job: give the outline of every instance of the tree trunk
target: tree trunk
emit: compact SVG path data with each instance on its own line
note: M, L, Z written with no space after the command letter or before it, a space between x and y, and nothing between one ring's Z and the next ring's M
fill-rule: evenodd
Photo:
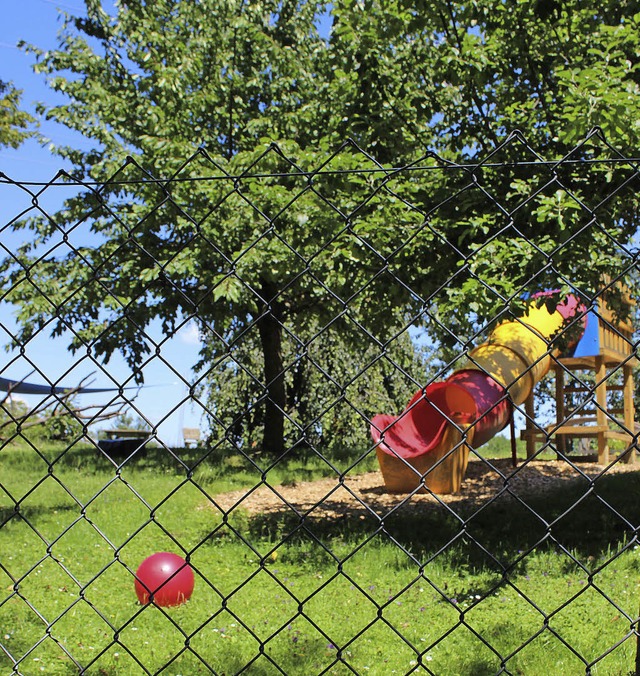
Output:
M286 404L285 374L282 353L282 307L275 299L277 292L275 285L264 282L262 289L262 297L265 302L259 310L258 326L264 362L264 382L267 392L267 400L265 406L265 413L263 437L263 450L274 455L280 455L284 453L284 412Z

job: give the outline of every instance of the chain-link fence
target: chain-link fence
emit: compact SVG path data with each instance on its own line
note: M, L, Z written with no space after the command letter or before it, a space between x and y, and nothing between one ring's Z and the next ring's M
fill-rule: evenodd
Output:
M619 155L597 132L558 159L545 160L516 133L480 163L460 165L429 154L404 167L384 167L351 142L309 167L280 145L261 149L241 166L219 163L202 150L160 178L129 157L108 181L81 181L63 172L46 184L19 183L2 174L2 334L7 350L2 370L0 509L0 662L2 673L354 674L630 674L637 666L640 501L635 413L637 230L640 159ZM177 554L189 567L172 568L167 556L150 579L139 564L159 551Z

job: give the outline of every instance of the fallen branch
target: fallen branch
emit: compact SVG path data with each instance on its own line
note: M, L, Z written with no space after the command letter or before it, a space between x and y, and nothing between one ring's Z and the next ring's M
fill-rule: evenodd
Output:
M79 422L89 421L90 425L117 417L134 401L138 393L126 401L116 401L104 406L96 404L80 406L72 400L86 388L86 383L93 374L89 374L76 386L54 395L56 400L54 404L48 403L49 397L46 397L33 408L23 413L16 413L11 404L13 391L24 381L16 381L15 385L9 386L5 395L0 402L0 406L9 418L0 422L0 440L5 441L18 435L30 428L47 424L52 420L70 418ZM15 427L14 432L8 437L3 434L3 430L11 426ZM27 377L32 376L32 371Z

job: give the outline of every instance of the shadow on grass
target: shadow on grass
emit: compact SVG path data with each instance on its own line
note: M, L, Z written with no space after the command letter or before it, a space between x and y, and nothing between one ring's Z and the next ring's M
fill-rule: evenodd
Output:
M507 567L533 549L539 551L565 549L576 554L581 559L603 556L637 540L640 521L640 472L600 476L591 487L584 481L565 482L555 489L548 489L542 494L522 493L516 498L506 491L493 498L476 501L465 500L445 507L437 503L421 504L419 509L411 509L411 503L382 517L373 515L357 502L340 504L340 513L314 516L313 511L305 515L290 509L255 514L248 520L249 537L296 542L310 540L322 543L330 551L334 541L357 543L373 537L378 537L397 543L419 561L427 561L445 549L456 552L460 560L475 568L489 567L495 570Z
M174 472L181 475L201 477L207 483L219 480L246 486L260 481L265 474L281 483L292 484L336 475L336 467L338 472L344 471L353 465L354 449L345 449L325 459L309 448L295 448L278 458L272 455L254 452L246 454L232 447L170 447L162 445L155 441L144 443L131 440L131 445L102 450L94 443L82 439L67 446L60 442L45 442L34 445L12 445L3 449L4 469L14 468L42 474L48 472L79 470L88 474L122 471ZM359 472L376 469L375 454L371 454L364 462L359 463Z
M238 472L239 462L233 460L231 454L225 454L220 457L213 456L204 448L171 448L149 444L133 446L127 450L120 448L104 451L93 444L83 442L67 447L50 445L39 450L45 463L49 463L54 470L79 470L89 473L112 472L118 469L127 470L173 471L187 473L203 463L215 461L216 466L223 472L231 474ZM31 448L12 449L14 465L23 464L30 458L35 462L35 451Z
M67 504L56 504L55 506L45 505L21 505L10 507L0 507L0 528L10 525L16 525L21 522L25 522L33 525L39 517L49 515L54 508L58 512L62 511L77 512L79 508L76 504L69 503Z

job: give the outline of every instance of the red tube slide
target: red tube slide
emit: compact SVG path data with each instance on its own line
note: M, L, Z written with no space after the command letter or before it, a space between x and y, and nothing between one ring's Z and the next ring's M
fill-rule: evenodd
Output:
M413 458L433 450L440 442L447 427L452 421L474 423L474 445L480 446L505 427L509 420L511 406L506 396L506 388L497 383L492 377L474 369L464 369L456 372L445 381L432 383L424 390L416 393L403 413L399 417L383 414L374 417L371 426L372 438L384 452L404 458Z
M561 330L567 321L586 309L571 295L551 311L532 302L526 315L520 319L501 323L492 332L484 343L472 350L465 368L454 372L446 381L434 383L416 393L402 413L396 417L384 414L375 416L370 426L371 435L379 450L396 458L411 460L429 453L440 446L449 425L462 425L472 431L474 449L481 446L508 424L512 403L518 405L524 402L537 382L546 374L551 365L551 340ZM552 291L537 295L549 296Z

